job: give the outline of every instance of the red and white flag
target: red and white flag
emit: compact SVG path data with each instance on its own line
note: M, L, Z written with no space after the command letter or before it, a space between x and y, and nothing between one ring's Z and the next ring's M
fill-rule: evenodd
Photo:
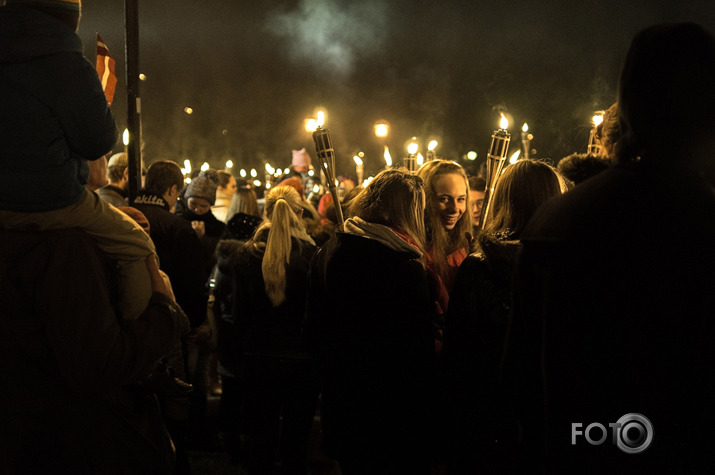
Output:
M117 80L115 72L115 61L112 57L106 45L98 33L97 36L97 46L96 69L103 88L108 105L111 106L115 91Z

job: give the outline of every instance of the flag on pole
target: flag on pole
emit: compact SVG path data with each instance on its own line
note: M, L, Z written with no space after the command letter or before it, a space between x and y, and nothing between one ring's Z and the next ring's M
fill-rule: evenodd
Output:
M98 33L97 36L97 46L96 69L104 91L108 105L111 106L114 96L117 79L115 72L115 61L112 57L106 45Z

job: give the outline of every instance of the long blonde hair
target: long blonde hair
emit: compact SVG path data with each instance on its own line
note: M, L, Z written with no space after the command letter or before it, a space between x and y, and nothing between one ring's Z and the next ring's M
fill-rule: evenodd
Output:
M424 164L417 173L425 183L427 205L425 211L425 220L427 235L427 242L436 270L443 279L448 273L447 256L461 248L468 252L469 246L465 233L472 232L471 214L467 208L457 222L453 229L447 231L442 224L437 209L438 198L435 191L435 182L437 177L448 174L455 174L460 176L464 179L467 198L469 194L469 185L467 176L462 166L455 162L447 160L432 160Z
M285 301L286 277L286 267L289 263L292 249L291 235L296 234L305 234L305 225L300 216L301 209L301 198L297 191L289 186L276 186L267 194L265 202L265 222L257 229L253 239L260 235L263 229L268 229L268 236L262 261L262 271L265 291L274 307L278 306Z

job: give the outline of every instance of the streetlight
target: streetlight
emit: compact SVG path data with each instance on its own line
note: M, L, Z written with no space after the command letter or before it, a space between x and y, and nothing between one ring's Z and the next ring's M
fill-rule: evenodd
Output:
M379 121L374 124L374 132L377 138L383 138L383 139L387 137L389 133L389 123L385 121Z

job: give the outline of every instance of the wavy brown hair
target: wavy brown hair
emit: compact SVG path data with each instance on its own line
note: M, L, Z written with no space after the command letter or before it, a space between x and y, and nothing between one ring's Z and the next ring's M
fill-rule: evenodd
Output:
M436 179L441 175L454 174L461 176L464 180L467 200L469 196L469 182L464 168L456 162L445 160L432 160L424 164L417 173L425 183L427 205L425 209L425 219L427 239L427 244L437 272L445 282L448 273L447 256L461 248L469 253L469 243L466 237L466 233L472 233L472 219L468 205L465 210L452 230L445 229L441 222L438 207L438 198L434 188Z

